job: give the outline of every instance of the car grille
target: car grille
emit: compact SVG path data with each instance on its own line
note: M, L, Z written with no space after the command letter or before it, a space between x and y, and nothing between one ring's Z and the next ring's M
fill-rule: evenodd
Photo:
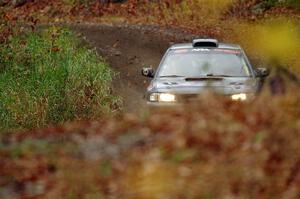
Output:
M198 94L181 94L183 95L179 95L178 100L180 102L190 102L199 100L198 96L199 98Z

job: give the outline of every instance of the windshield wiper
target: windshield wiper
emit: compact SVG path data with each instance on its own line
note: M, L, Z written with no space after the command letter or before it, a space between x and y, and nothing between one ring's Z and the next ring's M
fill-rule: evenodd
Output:
M160 78L169 77L173 78L174 76L174 78L179 77L183 77L185 76L175 75L167 75L165 76L159 76Z

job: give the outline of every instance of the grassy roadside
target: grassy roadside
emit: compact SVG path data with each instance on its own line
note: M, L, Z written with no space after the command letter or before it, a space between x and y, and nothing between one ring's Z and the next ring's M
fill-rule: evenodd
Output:
M39 32L31 31L11 35L7 41L0 45L0 129L31 128L44 126L48 124L57 124L72 120L90 119L102 116L110 113L118 107L119 98L111 94L110 86L114 73L110 70L105 62L92 50L83 45L74 33L66 29L53 27Z

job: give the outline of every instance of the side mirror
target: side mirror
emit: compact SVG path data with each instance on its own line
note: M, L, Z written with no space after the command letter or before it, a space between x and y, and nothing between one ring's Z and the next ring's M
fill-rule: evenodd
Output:
M143 76L153 78L155 74L155 72L153 68L151 67L144 67L142 70L142 74Z
M255 70L256 72L257 77L263 78L268 76L270 73L269 69L265 68L258 68Z

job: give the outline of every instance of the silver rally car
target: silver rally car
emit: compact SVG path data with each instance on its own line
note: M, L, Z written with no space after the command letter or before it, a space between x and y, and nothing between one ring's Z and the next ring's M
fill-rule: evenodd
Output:
M144 67L142 70L142 75L148 77L153 78L145 94L145 98L149 105L164 105L185 102L196 98L206 90L210 90L218 94L230 97L233 100L246 100L254 97L260 88L263 80L270 72L264 68L253 68L243 50L239 45L220 43L214 39L194 39L192 43L177 44L170 47L165 54L156 72L150 67Z

